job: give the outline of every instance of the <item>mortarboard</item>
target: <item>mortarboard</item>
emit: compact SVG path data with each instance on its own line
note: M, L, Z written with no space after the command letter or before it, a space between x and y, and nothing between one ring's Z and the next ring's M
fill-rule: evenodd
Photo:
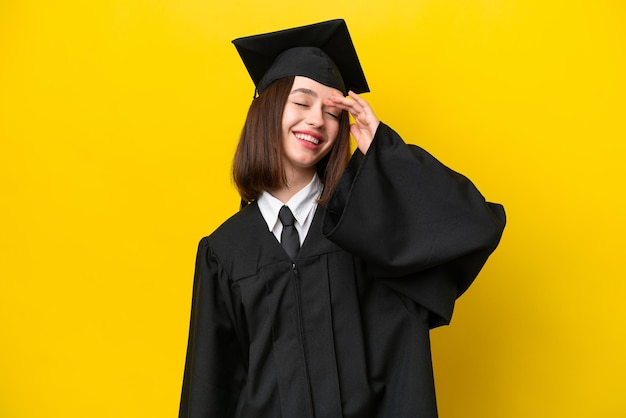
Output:
M346 94L349 89L359 94L370 91L345 22L342 18L274 32L239 38L232 41L240 55L256 87L257 92L261 93L272 81L288 76L305 76L330 87L336 88Z

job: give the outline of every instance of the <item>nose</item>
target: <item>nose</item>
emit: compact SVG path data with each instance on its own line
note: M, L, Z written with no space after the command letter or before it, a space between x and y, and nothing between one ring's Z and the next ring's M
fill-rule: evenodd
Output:
M324 125L323 111L321 107L315 106L311 107L307 113L306 122L308 124L311 126L320 127Z

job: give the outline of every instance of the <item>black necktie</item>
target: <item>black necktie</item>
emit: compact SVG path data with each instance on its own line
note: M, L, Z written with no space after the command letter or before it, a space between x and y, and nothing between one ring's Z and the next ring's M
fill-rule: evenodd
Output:
M300 243L298 233L294 225L295 219L291 211L287 206L283 206L280 210L278 215L283 227L281 235L281 243L287 253L292 260L296 260L295 259L300 247Z

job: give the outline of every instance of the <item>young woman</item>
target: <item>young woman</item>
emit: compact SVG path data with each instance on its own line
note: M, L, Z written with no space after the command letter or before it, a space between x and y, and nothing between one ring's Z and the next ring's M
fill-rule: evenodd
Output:
M200 243L197 257L190 334L179 417L294 417L378 417L393 418L437 417L428 329L450 322L455 299L468 288L499 241L506 221L503 207L487 202L467 178L447 168L419 147L405 144L393 130L378 120L367 102L351 90L368 91L358 66L341 62L348 54L353 64L356 57L350 40L347 51L329 51L326 33L341 34L346 45L344 21L333 21L234 41L246 62L242 45L251 40L257 53L269 44L274 50L260 72L248 67L259 93L250 108L234 161L234 179L246 206ZM349 157L349 133L357 141L357 150ZM348 114L355 120L350 126Z

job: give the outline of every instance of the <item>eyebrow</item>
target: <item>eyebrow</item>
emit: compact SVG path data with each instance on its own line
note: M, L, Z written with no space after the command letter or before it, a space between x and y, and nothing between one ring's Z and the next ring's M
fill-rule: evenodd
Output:
M304 88L299 88L294 90L289 94L291 95L299 93L301 93L309 95L313 97L318 97L317 93L314 91L310 89Z

